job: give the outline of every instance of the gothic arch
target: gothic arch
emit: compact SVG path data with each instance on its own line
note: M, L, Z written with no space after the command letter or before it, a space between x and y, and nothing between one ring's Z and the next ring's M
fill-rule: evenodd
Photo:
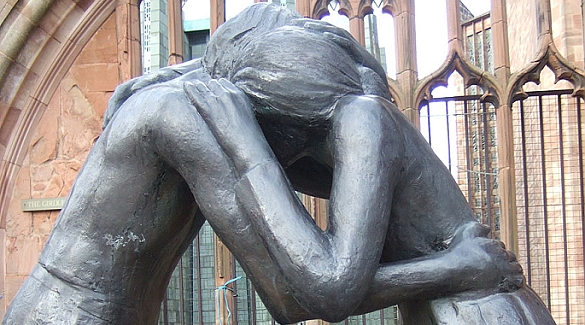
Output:
M553 41L549 32L541 38L540 46L540 50L533 61L523 69L515 73L511 76L507 91L507 101L511 104L515 101L521 99L526 98L526 93L523 89L524 85L529 82L540 84L540 76L545 67L549 67L555 77L555 83L561 80L565 80L569 82L573 85L573 96L580 97L585 99L585 73L582 69L571 63L560 54Z
M315 19L320 19L329 14L328 5L329 7L330 0L317 0L314 4L311 17ZM350 0L338 0L339 8L338 10L340 14L344 15L348 17L353 17L353 9Z
M492 103L495 107L499 106L503 93L497 81L493 75L476 67L472 64L456 49L451 49L446 60L438 70L421 80L415 90L416 97L415 100L415 107L419 107L423 100L431 98L431 91L438 86L448 86L448 78L454 71L458 72L464 80L464 84L466 88L473 85L480 86L484 92L482 99Z
M527 97L522 87L529 82L540 83L540 79L541 73L545 67L549 67L553 73L555 78L555 83L561 80L565 80L569 82L573 85L573 96L585 99L585 71L567 60L558 50L554 42L552 30L552 17L550 1L544 0L538 0L536 6L538 19L537 23L538 33L538 52L529 64L519 71L511 75L506 86L506 97L504 98L510 107L514 101Z
M395 1L391 0L361 0L358 10L360 17L363 17L374 12L374 6L381 7L383 13L389 14L393 16L396 9Z

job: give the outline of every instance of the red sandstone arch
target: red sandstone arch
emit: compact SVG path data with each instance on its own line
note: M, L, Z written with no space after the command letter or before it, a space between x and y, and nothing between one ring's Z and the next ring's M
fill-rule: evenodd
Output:
M9 256L11 234L19 229L19 224L25 224L34 218L25 220L21 214L14 214L18 206L15 196L25 168L29 168L28 155L31 148L31 141L34 137L50 102L79 55L100 28L108 21L110 32L113 21L117 28L112 32L113 44L117 44L117 57L109 57L116 70L110 70L109 77L117 79L116 84L140 73L140 60L138 0L9 0L7 4L0 8L0 215L0 288L7 289L0 303L0 320L3 316L6 306L18 285L18 271L10 271ZM26 247L12 246L16 251L24 249L20 254L36 254L27 250L36 245L32 238ZM16 263L24 263L18 269L27 268L25 260ZM9 272L13 276L8 279Z
M133 62L138 41L130 36L137 33L130 30L133 24L137 28L137 8L133 14L131 6L137 7L139 0L124 1L106 0L86 0L77 1L55 0L51 1L19 1L6 13L0 26L0 32L10 33L3 38L10 38L13 42L1 42L0 49L0 81L3 81L0 87L0 154L2 158L0 162L0 229L5 229L8 204L14 186L15 178L27 153L30 139L58 85L90 38L114 11L118 10L117 20L119 26L129 26L124 30L118 30L119 56L119 77L120 81L137 74L137 68L128 67L128 62ZM16 28L24 24L27 28ZM129 23L134 18L134 24Z

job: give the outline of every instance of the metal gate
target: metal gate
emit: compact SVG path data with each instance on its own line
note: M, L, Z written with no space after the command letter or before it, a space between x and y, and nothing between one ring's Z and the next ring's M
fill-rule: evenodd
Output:
M558 324L585 324L585 271L583 259L585 252L585 206L583 149L584 145L583 100L571 97L571 90L529 92L527 98L513 105L517 218L518 222L516 231L519 243L518 258L524 268L527 282L541 297L550 310ZM499 237L499 217L496 115L494 105L480 102L480 96L461 96L445 98L437 98L423 103L420 110L421 130L435 151L451 171L480 221L493 227L493 237Z
M519 259L524 267L527 281L541 297L552 313L558 324L585 324L585 297L584 266L583 262L585 233L583 143L583 100L570 96L571 90L530 92L527 98L513 105L515 148L516 184L518 215Z
M498 191L498 163L497 148L496 113L495 108L491 103L481 102L479 95L471 95L439 98L435 98L422 103L420 109L420 126L421 132L435 152L451 172L471 206L478 220L492 227L491 237L499 238L500 221L499 223L500 211Z

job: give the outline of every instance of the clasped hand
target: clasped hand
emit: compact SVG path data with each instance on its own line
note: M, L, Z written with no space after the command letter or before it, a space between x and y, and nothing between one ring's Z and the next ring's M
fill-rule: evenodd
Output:
M475 289L480 290L492 288L492 290L500 292L512 292L520 288L524 285L524 278L522 272L522 268L517 261L515 254L511 251L506 249L504 244L501 241L487 238L490 228L484 225L477 223L473 223L465 226L458 232L450 246L449 253L453 256L453 261L461 273L459 278L469 290Z

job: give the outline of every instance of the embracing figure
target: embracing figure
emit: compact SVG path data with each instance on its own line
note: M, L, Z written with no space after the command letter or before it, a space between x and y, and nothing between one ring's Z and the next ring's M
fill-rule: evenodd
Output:
M281 324L317 318L333 321L398 304L406 324L555 324L535 292L524 285L521 267L501 242L486 238L489 229L478 223L452 176L419 133L391 101L383 68L347 32L323 22L305 19L284 8L263 3L253 5L220 27L211 39L205 57L130 81L117 88L105 117L104 130L82 168L36 266L9 307L4 324L156 324L166 286L178 260L206 220L239 261L271 314ZM329 227L324 231L317 227L293 191L330 199Z

